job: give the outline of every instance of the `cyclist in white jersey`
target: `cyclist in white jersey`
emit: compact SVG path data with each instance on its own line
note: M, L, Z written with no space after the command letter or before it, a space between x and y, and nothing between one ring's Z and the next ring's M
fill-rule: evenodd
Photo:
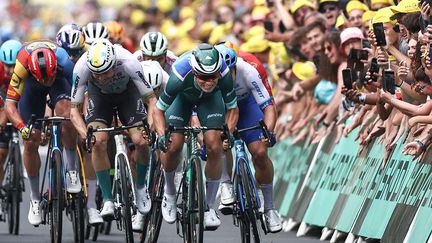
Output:
M239 111L239 117L237 127L239 129L250 127L258 124L259 120L264 120L270 132L271 137L269 141L263 141L261 131L255 130L240 133L241 137L245 142L252 156L252 160L255 167L255 177L259 188L258 193L261 200L261 209L264 213L268 230L273 233L279 232L282 228L281 220L273 204L273 169L272 162L268 156L267 149L275 144L276 140L272 132L276 122L277 114L273 100L272 94L268 90L265 82L256 68L242 58L238 57L234 49L230 48L223 44L216 45L216 47L223 57L227 65L233 73L233 77L235 77L235 89ZM224 168L221 181L221 203L227 205L234 203L235 199L233 195L232 185L226 168ZM232 156L229 152L226 158L232 160Z
M85 140L87 129L86 124L95 128L111 126L113 116L113 107L117 107L119 119L125 125L131 125L139 123L146 114L144 103L145 102L149 110L148 114L151 118L151 109L155 108L156 98L151 87L144 77L140 63L135 59L131 53L119 45L113 45L106 39L99 39L92 43L87 52L76 63L73 74L73 84L71 97L71 119L81 138ZM112 220L114 216L114 206L111 192L112 188L109 171L110 167L107 151L108 134L104 133L95 133L96 141L93 147L92 162L103 193L104 204L100 214L105 220ZM135 158L137 165L138 178L146 176L141 173L146 166L149 156L148 141L142 137L140 128L129 129L130 135L137 151ZM137 187L137 205L140 212L145 214L151 209L151 204L145 184ZM89 99L88 113L84 122L79 111L84 99L84 93L87 88Z
M139 61L152 60L159 62L159 63L165 72L169 73L172 65L178 58L175 54L168 50L168 42L166 37L162 33L158 32L148 32L141 37L140 44L141 49L135 52L134 55Z

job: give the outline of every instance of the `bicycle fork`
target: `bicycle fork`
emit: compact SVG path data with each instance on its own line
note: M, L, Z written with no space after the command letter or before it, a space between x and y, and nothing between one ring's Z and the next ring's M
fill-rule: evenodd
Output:
M131 173L130 164L126 162L126 165L120 165L119 160L119 155L122 155L121 154L125 157L128 162L129 160L127 154L126 144L125 144L123 135L115 135L116 152L115 159L115 168L114 181L115 183L119 183L120 179L120 171L119 166L126 166L129 179L131 187L132 194L133 196L132 203L132 207L135 211L136 205L136 195L135 188L132 175ZM115 197L114 206L115 204L116 211L122 207L121 196L118 192L119 191L115 191L116 186L114 185L113 184L112 192Z

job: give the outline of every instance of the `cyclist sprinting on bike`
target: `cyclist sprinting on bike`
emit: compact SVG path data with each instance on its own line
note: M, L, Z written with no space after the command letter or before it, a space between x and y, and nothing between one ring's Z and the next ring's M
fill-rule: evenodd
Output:
M246 60L244 60L241 55L237 59L236 47L229 43L216 45L216 48L221 52L235 79L235 90L238 100L239 116L237 128L242 129L256 125L260 120L264 120L272 136L271 141L262 141L262 136L261 131L257 130L247 131L240 134L247 145L248 149L252 156L252 160L255 166L255 178L258 183L263 197L264 201L264 213L266 220L267 227L271 233L279 232L282 228L281 220L273 204L273 166L267 152L269 146L273 146L276 140L272 132L275 126L277 115L270 87L266 79L261 79L267 75L258 71L259 62L247 55L243 55ZM221 185L221 203L227 205L234 203L235 199L233 194L233 190L229 174L224 172ZM232 155L227 158L232 160ZM247 60L252 62L248 64Z
M24 140L24 147L23 158L30 184L30 208L28 217L29 223L35 226L41 224L41 218L39 206L40 201L39 182L39 171L41 163L38 151L41 140L41 125L36 121L30 135L30 127L25 123L31 119L32 114L36 114L36 118L43 118L46 105L46 96L49 95L56 115L65 117L69 117L71 84L73 64L65 50L49 40L40 40L26 43L18 53L17 60L7 93L5 108L9 119L20 132ZM76 193L81 191L81 184L77 173L78 165L77 167L76 136L76 132L71 123L70 122L62 124L62 133L69 135L63 136L62 141L64 147L67 191L70 193Z
M141 37L140 44L141 49L136 51L134 55L139 61L152 60L157 61L166 72L169 73L172 65L178 58L175 54L168 50L168 42L166 36L159 32L148 32Z
M83 53L86 51L87 47L85 43L85 37L82 31L81 27L75 24L68 24L61 27L56 36L57 44L65 49L73 63L76 63ZM99 213L97 209L96 200L95 201L96 195L97 185L96 176L92 165L91 164L91 159L89 153L82 153L83 156L87 188L87 208L88 220L90 225L94 225L103 223L103 220ZM83 106L82 112L85 114L88 102L85 102Z
M1 105L0 112L0 200L3 192L2 188L3 186L2 184L4 176L4 163L6 159L8 151L9 143L9 138L5 135L4 131L7 121L7 117L3 107L6 96L7 91L11 77L12 76L16 61L16 57L18 53L22 46L20 42L16 40L8 40L1 45L0 50L0 107ZM0 219L3 215L1 204L0 207Z
M152 88L157 98L162 90L163 91L167 81L168 81L169 75L165 72L157 61L148 60L141 62L142 69L144 76ZM133 231L137 232L141 232L143 228L144 222L144 215L137 211L137 214L132 216L132 227ZM153 124L153 122L149 120L149 124Z
M141 122L146 115L145 102L150 110L154 108L157 101L151 87L144 77L141 65L131 53L119 45L114 45L106 39L98 39L91 45L89 49L78 61L74 69L74 83L72 91L71 119L82 140L86 138L87 125L96 128L105 128L111 125L114 113L113 107L117 107L120 121L125 125L131 125ZM94 134L96 141L93 147L92 162L103 194L104 204L100 214L105 220L112 220L114 216L114 203L113 205L111 178L109 172L110 164L107 152L107 146L108 134L104 133ZM146 214L151 209L151 203L145 183L146 165L149 155L148 142L142 137L140 129L136 128L128 130L137 151L135 159L137 166L137 204L139 212ZM84 121L80 112L84 97L84 93L87 88L89 99L88 113Z
M164 135L166 123L176 126L188 126L192 110L195 105L200 123L204 126L215 127L222 127L226 122L230 130L234 128L237 122L238 115L237 100L234 90L234 84L230 73L220 54L211 44L201 44L192 51L183 55L173 64L171 74L165 89L159 98L155 112L154 118L160 120L165 117L166 121L154 124L159 135ZM208 147L208 157L205 172L207 178L206 191L206 199L210 210L205 212L204 225L206 229L216 229L220 224L220 220L214 208L214 204L221 174L222 156L223 150L220 131L211 130L204 133L204 140ZM162 153L161 158L165 173L165 189L162 210L163 218L169 223L175 223L177 212L175 198L176 188L174 182L175 173L184 142L184 134L173 133L171 137L171 143L166 153ZM159 136L158 145L163 148L165 141L165 136Z

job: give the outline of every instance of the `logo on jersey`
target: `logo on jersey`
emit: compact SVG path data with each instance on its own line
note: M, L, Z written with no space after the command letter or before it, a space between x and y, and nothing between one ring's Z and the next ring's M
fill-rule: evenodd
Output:
M214 114L209 114L207 117L207 119L215 117L223 117L223 114L219 113L212 113Z
M74 79L75 81L73 85L73 91L72 98L75 98L77 92L78 86L80 79L80 77L74 73L74 77L75 75Z
M254 81L252 81L252 84L255 88L257 92L260 97L264 98L264 94L263 93L259 87L259 85Z
M176 120L183 121L185 120L181 117L176 116L172 115L170 115L169 118L169 120Z

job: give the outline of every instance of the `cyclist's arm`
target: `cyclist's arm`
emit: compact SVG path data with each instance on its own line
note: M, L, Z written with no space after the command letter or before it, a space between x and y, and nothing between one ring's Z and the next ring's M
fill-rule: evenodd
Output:
M84 54L78 61L74 68L73 73L73 83L71 93L71 112L70 117L71 121L82 139L86 137L86 133L87 131L86 126L81 114L82 109L82 105L84 101L84 98L87 85L87 80L91 79L91 74L87 67L85 62L86 54Z
M18 55L17 60L11 80L9 84L6 98L5 107L6 114L9 119L15 127L25 124L17 108L17 104L20 99L22 93L24 88L24 82L28 75L27 71L23 64L21 63L21 59L26 61L27 56L24 51L20 51Z
M165 116L164 113L166 112L158 108L160 107L155 107L153 110L153 118L155 122L153 123L154 125L154 129L155 129L158 136L164 135L166 126L165 120Z
M223 100L224 100L227 111L226 116L226 122L230 132L233 132L237 124L238 119L238 115L237 98L234 88L234 82L231 73L227 67L222 73L221 72L222 76L218 83L222 94Z

